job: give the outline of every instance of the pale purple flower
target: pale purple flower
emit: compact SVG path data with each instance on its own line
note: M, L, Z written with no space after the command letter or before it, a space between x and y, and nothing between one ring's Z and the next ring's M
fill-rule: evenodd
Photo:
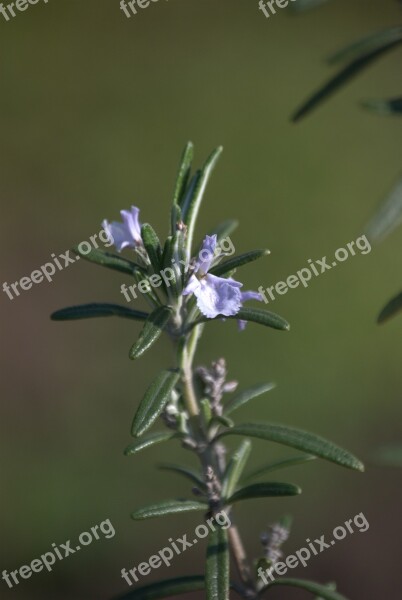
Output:
M207 236L204 240L192 274L186 287L183 292L183 295L195 294L197 301L197 305L202 314L209 318L214 318L219 315L228 316L234 315L240 310L242 301L240 289L242 284L230 278L226 278L218 277L208 273L214 261L214 254L217 243L217 235Z
M123 223L114 221L110 223L105 219L102 223L102 227L113 240L113 242L118 252L127 247L135 249L138 246L142 245L141 230L141 226L139 220L139 209L133 205L130 211L126 210L120 211Z
M251 291L244 291L246 292L241 292L241 299L242 303L246 301L251 300L263 301L263 297L262 296L259 292ZM238 327L239 331L243 331L246 327L247 323L247 321L239 319L237 323L238 323Z

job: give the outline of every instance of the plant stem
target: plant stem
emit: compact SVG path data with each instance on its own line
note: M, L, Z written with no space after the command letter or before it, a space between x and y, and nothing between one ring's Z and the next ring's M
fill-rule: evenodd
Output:
M201 332L200 327L195 327L188 338L183 339L180 355L180 363L182 374L183 397L190 417L190 421L193 425L196 441L202 443L197 452L205 473L208 467L212 467L220 485L222 481L224 466L222 459L214 445L211 445L204 431L202 422L200 422L200 411L193 383L193 368L192 363L196 348ZM245 598L255 597L255 589L247 557L238 529L231 519L231 524L228 531L229 543L239 576L244 586Z

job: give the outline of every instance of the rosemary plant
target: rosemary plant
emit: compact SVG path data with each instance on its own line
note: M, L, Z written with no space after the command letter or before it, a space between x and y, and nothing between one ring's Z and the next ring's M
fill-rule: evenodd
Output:
M333 587L302 580L281 578L267 584L258 576L258 569L271 567L281 556L281 546L288 536L289 528L286 522L274 524L262 538L261 556L250 561L235 521L234 507L250 499L297 495L301 491L298 486L275 481L252 482L266 473L317 458L321 458L358 471L364 470L361 462L350 453L316 435L283 425L260 423L236 423L231 419L239 407L271 389L269 382L236 392L237 382L228 381L225 360L221 358L208 367L194 365L197 346L205 326L216 320L236 319L240 330L249 322L285 331L290 327L282 317L263 309L243 306L247 300L262 300L258 292L242 291L242 283L233 278L237 269L268 254L266 250L256 250L228 258L224 242L237 224L231 220L223 223L207 236L199 247L194 245L195 225L205 190L222 148L215 150L202 168L192 173L193 145L188 143L182 156L173 198L169 235L162 245L150 224L140 224L138 207L122 213L122 223L103 221L104 230L113 238L118 253L126 248L132 253L130 258L97 250L84 253L77 247L75 252L90 261L132 277L143 293L150 307L149 313L114 304L91 304L66 308L54 313L51 318L58 321L113 315L144 322L143 329L129 352L130 359L137 360L165 333L173 341L174 355L170 367L162 371L149 386L136 411L131 430L134 441L125 450L125 455L135 455L148 447L172 440L178 441L186 452L196 455L199 467L196 471L180 465L164 466L192 481L192 497L185 500L169 500L136 510L132 515L135 520L199 510L202 518L216 524L209 533L205 573L166 580L130 591L124 599L156 599L204 589L208 600L227 600L232 592L245 599L256 599L269 594L274 585L287 585L302 588L314 596L329 600L340 600L344 598ZM284 445L300 451L295 457L266 465L244 476L243 472L251 451L250 438L257 438ZM224 444L228 435L244 438L235 452L229 456ZM230 527L223 529L215 518L223 510L230 518ZM159 417L164 430L148 432ZM230 554L237 573L231 575Z

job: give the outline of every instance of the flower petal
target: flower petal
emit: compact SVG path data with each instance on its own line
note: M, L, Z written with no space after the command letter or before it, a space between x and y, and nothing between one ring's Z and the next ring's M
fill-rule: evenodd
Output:
M195 272L197 272L201 275L205 275L211 267L214 257L215 250L217 245L217 235L215 234L211 236L206 236L203 241L202 246L199 252L196 263Z
M183 289L182 295L187 295L195 293L196 289L200 287L200 282L194 274L190 278L188 283L184 290Z
M139 220L139 208L132 206L130 211L124 210L120 212L124 224L130 233L134 241L138 244L142 244L141 230L141 226Z
M219 315L228 316L234 315L241 309L241 295L240 288L242 284L232 279L223 278L212 275L208 275L199 281L200 285L193 291L197 299L197 305L202 314L209 318L214 318Z
M251 300L263 301L263 297L262 296L259 292L251 291L244 291L246 292L241 292L241 299L242 303L246 301ZM239 331L244 331L247 325L247 321L243 320L238 320L237 322Z
M121 214L124 223L114 221L110 223L106 220L102 221L102 226L107 233L109 237L111 237L116 248L119 252L126 247L135 248L142 243L141 232L141 227L139 221L139 209L133 205L130 211L122 210Z
M131 238L131 235L123 223L115 222L109 223L106 219L102 223L103 229L107 232L108 236L112 238L115 246L118 252L121 252L122 248L129 247L135 248L136 244L134 242Z
M252 300L263 301L263 297L262 296L259 292L251 291L244 291L246 292L241 292L241 298L242 302L249 301L247 300Z

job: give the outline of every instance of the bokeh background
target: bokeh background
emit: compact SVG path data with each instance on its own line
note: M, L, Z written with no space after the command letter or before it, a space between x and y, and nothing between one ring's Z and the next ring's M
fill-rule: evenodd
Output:
M167 232L169 207L179 156L186 140L194 141L198 165L217 144L226 148L202 207L197 236L229 217L240 219L241 226L232 237L238 251L268 246L272 256L242 272L247 288L268 287L304 266L308 258L318 259L357 237L400 171L401 121L372 116L358 107L361 98L397 95L400 89L401 50L387 56L297 127L288 120L293 109L331 73L323 59L331 52L367 33L399 22L401 9L396 1L337 0L297 17L284 10L267 20L253 0L161 0L128 20L119 9L119 0L52 0L32 6L9 23L0 17L1 239L2 280L12 283L99 230L102 218L117 219L119 210L134 203L141 207L143 221L151 221L162 237ZM124 457L134 410L153 375L172 360L167 340L136 363L130 362L126 355L141 326L118 318L57 324L48 319L53 310L71 304L93 301L121 302L122 276L81 261L11 301L2 293L2 370L0 455L2 474L0 519L1 569L15 569L108 518L117 530L114 539L101 540L10 590L0 581L0 597L6 600L106 600L128 589L119 572L133 567L199 523L194 515L137 523L128 517L134 507L190 492L185 481L154 469L159 460L192 460L174 444L160 446L131 458ZM399 599L402 592L401 535L402 470L373 466L370 459L377 446L402 439L401 319L379 328L375 323L377 312L402 284L402 231L398 231L366 256L357 256L311 282L309 289L295 288L270 306L291 321L291 333L280 333L251 325L240 335L234 323L210 324L198 353L201 365L225 355L232 375L244 387L257 381L275 380L278 388L238 412L238 420L271 419L318 432L353 451L369 464L364 476L321 462L285 471L282 478L302 485L303 496L279 502L258 500L238 508L238 518L250 555L258 555L260 531L286 511L294 515L293 534L285 549L289 553L363 511L371 525L368 533L350 535L294 574L324 582L336 580L340 591L353 600ZM203 571L204 550L201 544L175 560L170 569L156 571L142 581ZM287 452L273 445L255 442L251 464L256 465ZM306 593L279 588L269 597L290 600L306 597Z

